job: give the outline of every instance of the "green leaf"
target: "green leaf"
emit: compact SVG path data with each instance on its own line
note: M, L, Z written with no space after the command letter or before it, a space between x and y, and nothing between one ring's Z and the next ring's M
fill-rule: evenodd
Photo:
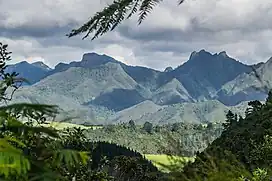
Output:
M53 162L58 165L62 165L60 164L63 163L67 166L70 167L75 166L82 162L83 164L87 164L88 158L89 160L88 152L81 152L69 149L62 149L55 152L54 153L53 160L54 160Z
M14 137L13 139L7 138L1 138L0 141L0 167L1 167L0 171L0 175L5 175L3 176L8 177L12 174L26 174L30 169L30 164L29 160L25 157L24 156L22 150L19 149L10 144L8 141L13 140L11 141L21 144L23 147L24 145L21 141L17 140Z

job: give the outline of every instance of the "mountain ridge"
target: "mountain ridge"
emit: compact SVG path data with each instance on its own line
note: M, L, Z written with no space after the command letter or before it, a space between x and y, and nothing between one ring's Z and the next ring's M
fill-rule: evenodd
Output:
M229 108L235 111L236 107L246 101L257 99L264 100L265 96L257 90L253 90L256 86L252 78L248 78L252 73L252 65L246 65L228 56L225 51L213 54L203 50L196 52L192 52L187 62L174 69L168 67L168 71L158 71L150 68L137 66L129 66L106 55L99 55L95 53L90 53L84 54L81 61L67 64L63 63L58 64L55 69L46 71L46 75L38 81L28 87L24 86L15 97L18 101L23 100L46 103L56 104L64 108L65 111L72 112L77 115L84 115L76 121L79 122L89 121L104 123L117 122L121 120L128 121L129 116L125 116L127 112L136 111L134 115L135 121L142 123L149 120L158 124L177 121L185 121L208 122L208 118L212 121L216 119L211 115L219 115L215 118L219 120L224 120L224 111ZM271 84L272 77L268 71L271 66L271 59L265 63L254 65L257 71ZM237 113L244 112L239 110L246 107L244 106L237 108ZM207 103L208 112L201 108ZM42 67L31 65L39 70L43 68L42 63ZM147 105L151 106L149 111L141 109L148 109ZM143 114L141 118L137 117L137 114ZM252 88L252 91L244 88ZM25 62L21 64L29 65ZM240 83L244 80L245 84ZM233 91L237 89L238 93ZM156 113L152 107L155 107ZM244 86L248 84L252 86Z

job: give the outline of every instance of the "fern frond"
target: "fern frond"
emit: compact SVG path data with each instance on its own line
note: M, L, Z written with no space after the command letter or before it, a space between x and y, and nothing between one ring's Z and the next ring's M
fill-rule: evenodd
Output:
M148 14L149 13L153 10L154 6L155 6L164 0L143 0L142 5L141 3L140 10L139 8L140 13L138 21L138 24L141 24L144 19L145 19Z
M5 119L3 120L0 113L0 124L4 125L4 127L0 127L0 131L2 128L2 131L8 131L17 135L21 135L23 133L28 133L30 132L34 134L37 133L41 134L45 134L52 137L56 138L59 137L57 130L52 127L43 127L39 125L35 126L25 124L15 118L11 116L9 116Z
M16 103L18 104L13 104L6 106L4 106L0 107L0 113L2 112L7 113L11 113L16 115L20 114L23 117L36 118L37 115L54 116L58 113L58 111L57 106L40 104L21 103Z
M25 147L25 145L20 141L10 137L3 137L5 138L0 138L0 175L4 175L5 177L9 177L10 175L19 174L17 175L26 174L30 169L30 164L29 160L25 157L24 158L23 152L22 150L17 148L13 146L10 142L14 142L18 144L22 147Z
M178 5L180 5L186 0L179 0L178 3Z
M32 174L34 175L30 174L29 177L30 175L29 181L62 181L61 177L62 179L62 176L57 172L55 172L51 170L44 170L44 172L40 174Z
M109 31L113 30L125 19L125 15L128 14L128 15L126 19L132 18L130 17L138 11L139 11L138 25L139 24L141 24L146 17L156 5L162 2L164 0L114 0L113 3L104 8L102 11L98 12L88 21L80 27L78 29L74 29L68 34L65 36L71 37L87 32L85 36L81 39L84 39L88 37L91 33L95 33L94 34L91 40L93 40ZM185 0L178 0L178 5L182 4Z
M94 33L94 35L92 39L93 40L99 36L100 36L109 31L113 30L124 20L125 16L128 12L130 9L130 15L126 18L128 19L133 14L137 12L138 2L141 0L116 0L111 4L105 8L101 11L96 13L89 21L79 28L78 29L74 29L66 36L71 37L77 35L81 33L87 32L87 34L82 38L84 39L89 36L90 33Z
M136 0L135 4L134 4L132 9L131 7L131 12L129 14L126 19L128 19L134 14L138 11L138 8L140 0Z
M10 136L3 136L5 137L1 139L4 140L7 142L11 142L16 144L22 148L26 147L26 146L23 142L19 140L14 137Z
M93 40L99 36L100 36L109 31L110 31L114 30L116 26L120 24L124 19L125 15L130 10L131 10L136 3L134 3L140 1L138 0L115 0L112 4L105 8L100 12L98 12L86 23L81 27L77 29L72 30L71 33L67 34L68 38L84 32L88 32L87 33L83 38L84 39L89 36L89 34L94 32L95 33L92 39ZM135 10L131 13L135 12Z
M72 167L78 165L80 163L87 164L89 157L88 152L78 151L73 150L69 149L62 149L55 152L54 151L53 157L53 161L55 164L60 166L60 165L64 164L69 167Z

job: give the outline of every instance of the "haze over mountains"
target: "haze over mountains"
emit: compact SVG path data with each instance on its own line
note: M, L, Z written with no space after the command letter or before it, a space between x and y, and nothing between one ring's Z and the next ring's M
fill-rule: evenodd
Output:
M246 106L246 101L255 100L264 100L267 96L265 92L261 89L264 84L269 87L272 82L272 58L265 63L261 63L256 65L246 65L228 56L226 52L221 52L217 54L212 54L204 50L197 52L193 52L186 63L174 69L169 67L163 72L144 67L130 66L116 60L106 55L99 55L95 53L90 53L84 54L81 61L77 62L72 62L68 64L60 63L53 69L52 69L40 62L31 64L24 62L9 66L8 71L15 71L30 81L31 85L23 87L16 92L14 96L14 102L35 102L59 105L65 112L64 116L79 116L73 121L79 123L88 122L97 124L108 123L126 122L131 119L138 123L143 123L147 121L160 124L171 122L215 122L224 121L225 112L230 109L235 112L242 114ZM253 71L253 67L255 70L265 83L260 83Z

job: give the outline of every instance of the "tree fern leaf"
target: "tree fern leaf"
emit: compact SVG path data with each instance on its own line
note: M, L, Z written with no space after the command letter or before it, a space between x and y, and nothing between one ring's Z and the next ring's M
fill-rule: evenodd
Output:
M63 163L69 167L70 166L74 166L80 163L81 161L83 164L87 164L87 160L89 159L87 152L81 152L73 150L67 149L63 149L55 152L53 158L55 164L57 165L61 165L61 163Z
M178 5L180 5L186 0L179 0L178 3Z
M112 30L124 19L123 16L127 13L128 9L132 3L136 0L118 0L113 2L113 3L106 7L101 11L96 13L89 21L79 28L78 29L74 29L66 36L71 37L77 35L81 33L87 32L87 33L83 38L83 39L87 37L91 33L95 32L94 37L93 35L92 40L102 35L108 31Z
M13 104L6 106L4 106L0 107L0 112L16 113L17 115L18 113L22 114L23 117L30 117L34 115L38 112L39 113L41 113L47 116L53 116L57 114L58 113L57 106L40 104L36 104L20 103L16 103L18 104Z
M60 178L62 178L60 174L57 172L55 172L51 170L44 170L44 172L40 174L37 175L37 174L32 175L34 176L30 175L29 181L60 181L64 180Z
M87 164L89 159L90 159L89 155L88 154L90 153L81 151L80 150L79 155L83 164L86 165Z
M17 145L22 147L23 148L27 146L23 143L23 142L19 140L14 137L10 136L6 136L3 138L1 138L7 141L8 142L13 142L17 144Z
M133 6L133 8L132 8L130 13L128 15L126 19L129 19L132 15L136 13L138 9L139 3L140 0L136 0L136 1Z
M28 159L24 157L22 150L19 149L15 147L8 142L9 139L7 138L1 138L0 141L0 167L1 167L0 171L0 175L5 175L3 176L7 177L13 173L19 174L23 174L27 173L28 170L30 170L30 164ZM17 141L18 143L21 141ZM12 139L13 141L15 140L13 139Z
M161 0L143 0L143 1L139 9L140 13L138 20L138 24L141 24L142 22L146 17L148 13L150 13L151 10L153 10L154 6L163 1Z
M112 31L125 19L121 17L125 16L129 11L130 11L126 19L132 18L130 17L138 11L139 11L138 25L139 24L141 24L146 17L151 11L155 5L162 2L164 0L114 0L112 4L107 5L102 11L95 13L95 15L91 17L91 19L87 22L77 29L74 29L69 33L65 36L72 37L82 33L87 32L85 36L81 39L84 39L88 37L91 33L94 33L94 36L90 39L93 40L109 31ZM185 0L178 0L178 5L182 4ZM139 7L140 2L142 2L140 8Z

